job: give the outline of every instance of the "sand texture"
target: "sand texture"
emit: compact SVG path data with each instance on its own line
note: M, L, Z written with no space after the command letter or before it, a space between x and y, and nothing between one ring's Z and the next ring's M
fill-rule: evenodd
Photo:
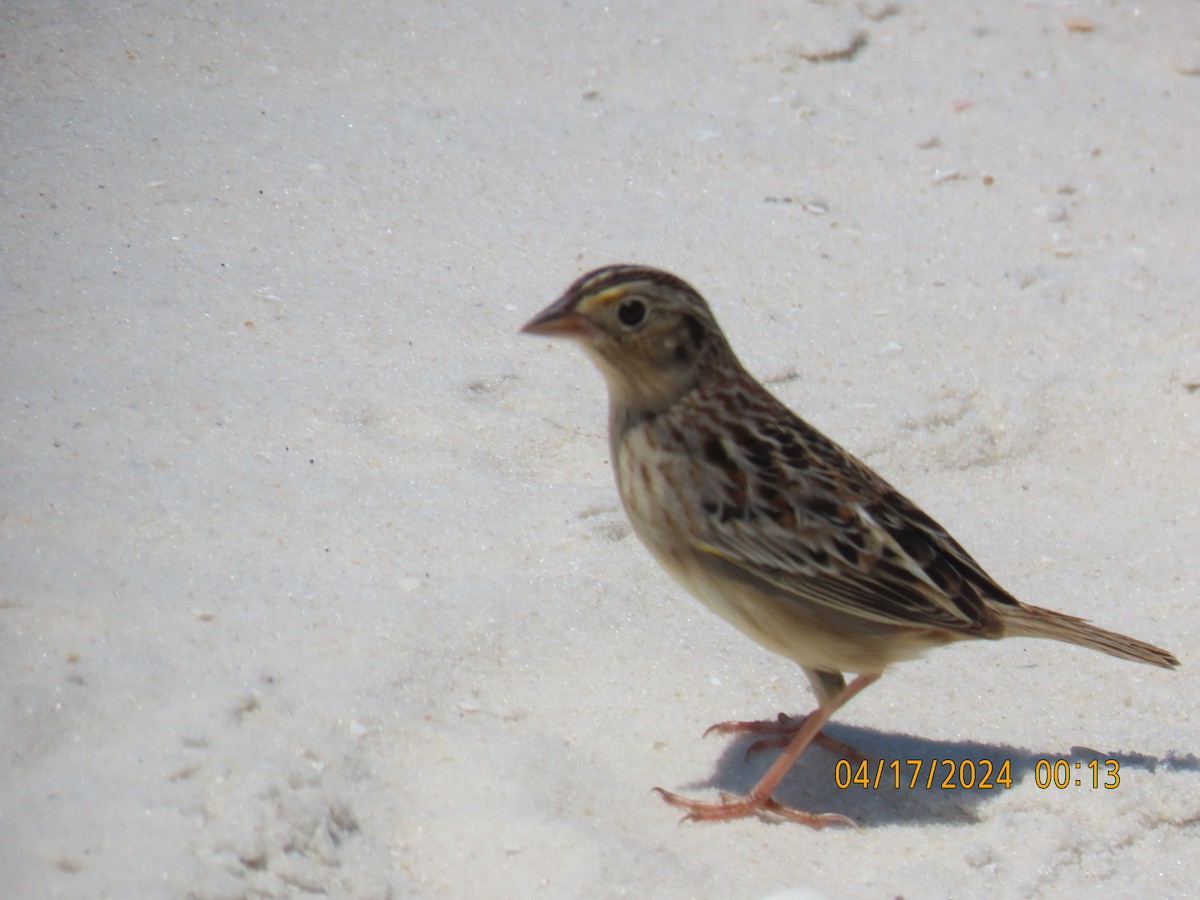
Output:
M3 898L514 897L792 898L1196 896L1200 889L1200 144L1200 9L1195 2L724 2L150 2L107 4L14 0L0 5L0 864ZM603 381L575 346L516 334L580 272L621 260L677 271L706 294L745 364L796 410L876 468L944 524L1015 595L1166 646L1184 662L1172 673L1038 640L962 644L894 668L839 714L829 732L879 760L1010 760L1011 789L837 788L835 756L814 747L779 788L783 802L852 816L861 828L811 829L756 820L682 827L651 786L702 796L748 790L773 754L744 758L747 739L700 738L711 722L805 712L813 703L801 672L716 619L660 572L628 529L609 471ZM1039 789L1038 760L1079 762L1084 785ZM1118 760L1120 787L1092 789L1088 761Z

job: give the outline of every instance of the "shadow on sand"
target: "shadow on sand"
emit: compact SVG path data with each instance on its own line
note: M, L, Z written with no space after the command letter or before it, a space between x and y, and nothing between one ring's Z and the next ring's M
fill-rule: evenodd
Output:
M1093 791L1111 782L1109 760L1117 760L1121 777L1128 778L1131 771L1154 772L1160 767L1194 772L1200 770L1200 758L1191 753L1159 757L1133 752L1106 752L1076 745L1065 755L1057 750L1035 751L1003 744L928 740L900 733L885 732L834 723L825 730L828 735L857 749L866 757L869 786L853 783L841 788L859 767L858 759L838 770L838 758L818 745L809 748L784 779L774 795L780 803L809 812L834 812L848 816L862 828L898 824L969 824L979 820L978 809L1006 791L1040 778L1048 790ZM746 757L754 737L745 735L729 740L711 778L671 789L695 799L716 800L715 791L741 796L750 791L780 752L769 747ZM1007 760L1012 787L997 783L991 788L957 786L971 777L962 767L963 760L974 762L976 780L988 769L981 761L988 760L996 774ZM916 786L910 786L915 768L907 760L923 761ZM927 786L930 767L935 760L938 764L933 787ZM953 771L956 786L943 788L940 783ZM874 779L882 761L883 767L877 788ZM1067 767L1052 767L1057 760L1065 760ZM1057 775L1063 787L1055 787L1051 780ZM898 772L890 767L891 761L898 760ZM1051 764L1037 769L1042 759ZM1093 787L1093 774L1101 786ZM894 785L898 774L902 787Z

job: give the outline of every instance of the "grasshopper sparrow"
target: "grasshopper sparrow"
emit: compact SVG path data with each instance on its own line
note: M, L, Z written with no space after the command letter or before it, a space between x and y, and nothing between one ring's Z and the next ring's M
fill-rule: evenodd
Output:
M1088 624L1082 619L1022 603L1000 586L940 525L868 467L790 411L742 368L703 297L669 272L618 264L588 273L521 329L526 334L572 338L582 346L608 382L611 457L622 502L635 532L661 565L697 599L763 646L799 664L810 680L819 707L804 719L781 718L779 723L723 723L721 731L770 731L786 749L747 796L705 803L655 788L670 803L687 809L689 819L726 819L768 812L818 827L846 818L791 809L772 799L777 784L834 713L893 663L957 640L1038 637L1072 643L1126 659L1173 669L1179 660L1159 647ZM847 685L842 672L858 673Z

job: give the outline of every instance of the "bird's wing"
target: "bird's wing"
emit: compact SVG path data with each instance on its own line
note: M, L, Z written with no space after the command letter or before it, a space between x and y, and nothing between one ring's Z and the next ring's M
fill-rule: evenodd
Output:
M994 634L1001 626L989 603L1015 603L941 526L867 469L881 489L875 496L846 499L830 487L808 496L793 489L774 492L753 516L724 514L724 510L709 511L694 538L695 549L714 555L804 601L850 616L901 627L934 628L971 635ZM805 485L814 488L811 475Z

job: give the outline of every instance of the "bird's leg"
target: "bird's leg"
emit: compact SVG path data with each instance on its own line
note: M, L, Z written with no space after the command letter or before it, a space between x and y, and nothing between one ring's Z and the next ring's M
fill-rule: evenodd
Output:
M714 732L722 735L747 733L767 736L750 744L746 751L746 758L764 749L787 746L803 726L808 716L793 717L781 712L775 720L740 721L723 721L710 726L704 733L704 738ZM852 746L829 736L822 731L816 734L812 741L837 757L857 761L865 759L865 755Z
M879 677L878 673L860 674L835 697L823 700L816 710L806 718L784 751L763 776L749 794L742 798L734 798L723 795L719 803L691 800L659 788L653 789L669 803L689 810L683 820L723 820L761 814L773 814L817 828L836 823L853 824L847 817L836 814L807 813L784 806L773 799L772 795L780 782L798 758L819 733L833 713Z

